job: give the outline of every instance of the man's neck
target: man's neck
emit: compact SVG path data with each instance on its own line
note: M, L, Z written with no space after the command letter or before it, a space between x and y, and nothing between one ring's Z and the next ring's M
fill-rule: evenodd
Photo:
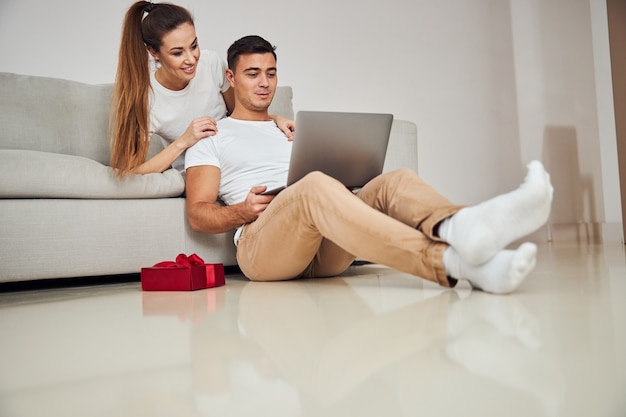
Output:
M237 107L236 107L230 117L235 119L249 121L270 121L269 113L267 109L263 111L253 111L245 109L238 111Z

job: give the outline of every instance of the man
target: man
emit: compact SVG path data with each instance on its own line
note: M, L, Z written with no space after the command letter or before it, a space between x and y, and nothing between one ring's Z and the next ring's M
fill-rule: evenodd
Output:
M472 207L455 205L440 195L409 169L401 169L375 177L355 195L339 182L321 172L313 172L275 196L262 194L269 184L276 185L286 182L291 143L269 118L268 112L277 84L276 48L259 36L247 36L233 43L228 51L227 79L235 95L235 108L230 117L219 121L217 135L199 142L186 153L187 213L192 229L210 233L218 233L236 229L237 259L242 272L251 280L266 281L298 278L335 276L346 270L357 257L434 281L445 287L453 287L459 279L467 279L475 287L491 293L507 293L515 290L534 267L536 260L536 244L524 243L515 250L502 249L512 242L536 230L545 223L549 215L553 191L549 177L540 162L531 162L524 183L517 189ZM225 206L216 204L218 198L225 202Z

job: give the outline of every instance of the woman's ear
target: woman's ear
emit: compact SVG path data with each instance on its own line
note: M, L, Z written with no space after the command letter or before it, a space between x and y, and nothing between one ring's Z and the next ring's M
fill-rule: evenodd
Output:
M146 46L147 51L149 52L151 56L156 60L154 61L158 61L158 58L157 53L152 47L148 46Z

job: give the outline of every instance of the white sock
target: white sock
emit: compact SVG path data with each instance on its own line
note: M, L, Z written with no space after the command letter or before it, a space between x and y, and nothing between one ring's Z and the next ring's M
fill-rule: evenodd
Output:
M509 293L515 290L535 267L537 247L534 243L525 242L516 250L501 250L486 263L479 265L472 265L463 260L452 246L447 247L443 255L443 261L446 273L450 277L458 279L466 279L474 287L490 293L503 294Z
M535 231L547 221L550 212L553 190L549 176L540 161L532 161L528 166L528 172L524 181L518 189L495 197L480 204L462 209L452 216L441 222L438 231L439 236L457 251L460 256L467 262L475 265L479 265L485 262L510 243Z

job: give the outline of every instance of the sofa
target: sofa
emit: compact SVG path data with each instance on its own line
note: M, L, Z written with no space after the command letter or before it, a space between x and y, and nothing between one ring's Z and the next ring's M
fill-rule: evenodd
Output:
M233 233L209 234L193 231L185 218L184 176L172 168L160 174L131 175L120 180L108 166L110 154L108 134L112 84L93 85L62 79L0 72L0 283L61 278L112 276L138 273L142 268L166 260L172 260L180 253L196 253L209 263L222 263L226 266L236 266ZM415 123L394 119L385 165L385 172L400 167L409 167L417 172L417 133ZM291 86L279 86L270 112L290 118L294 117ZM151 155L163 148L159 137L152 137L150 148Z

